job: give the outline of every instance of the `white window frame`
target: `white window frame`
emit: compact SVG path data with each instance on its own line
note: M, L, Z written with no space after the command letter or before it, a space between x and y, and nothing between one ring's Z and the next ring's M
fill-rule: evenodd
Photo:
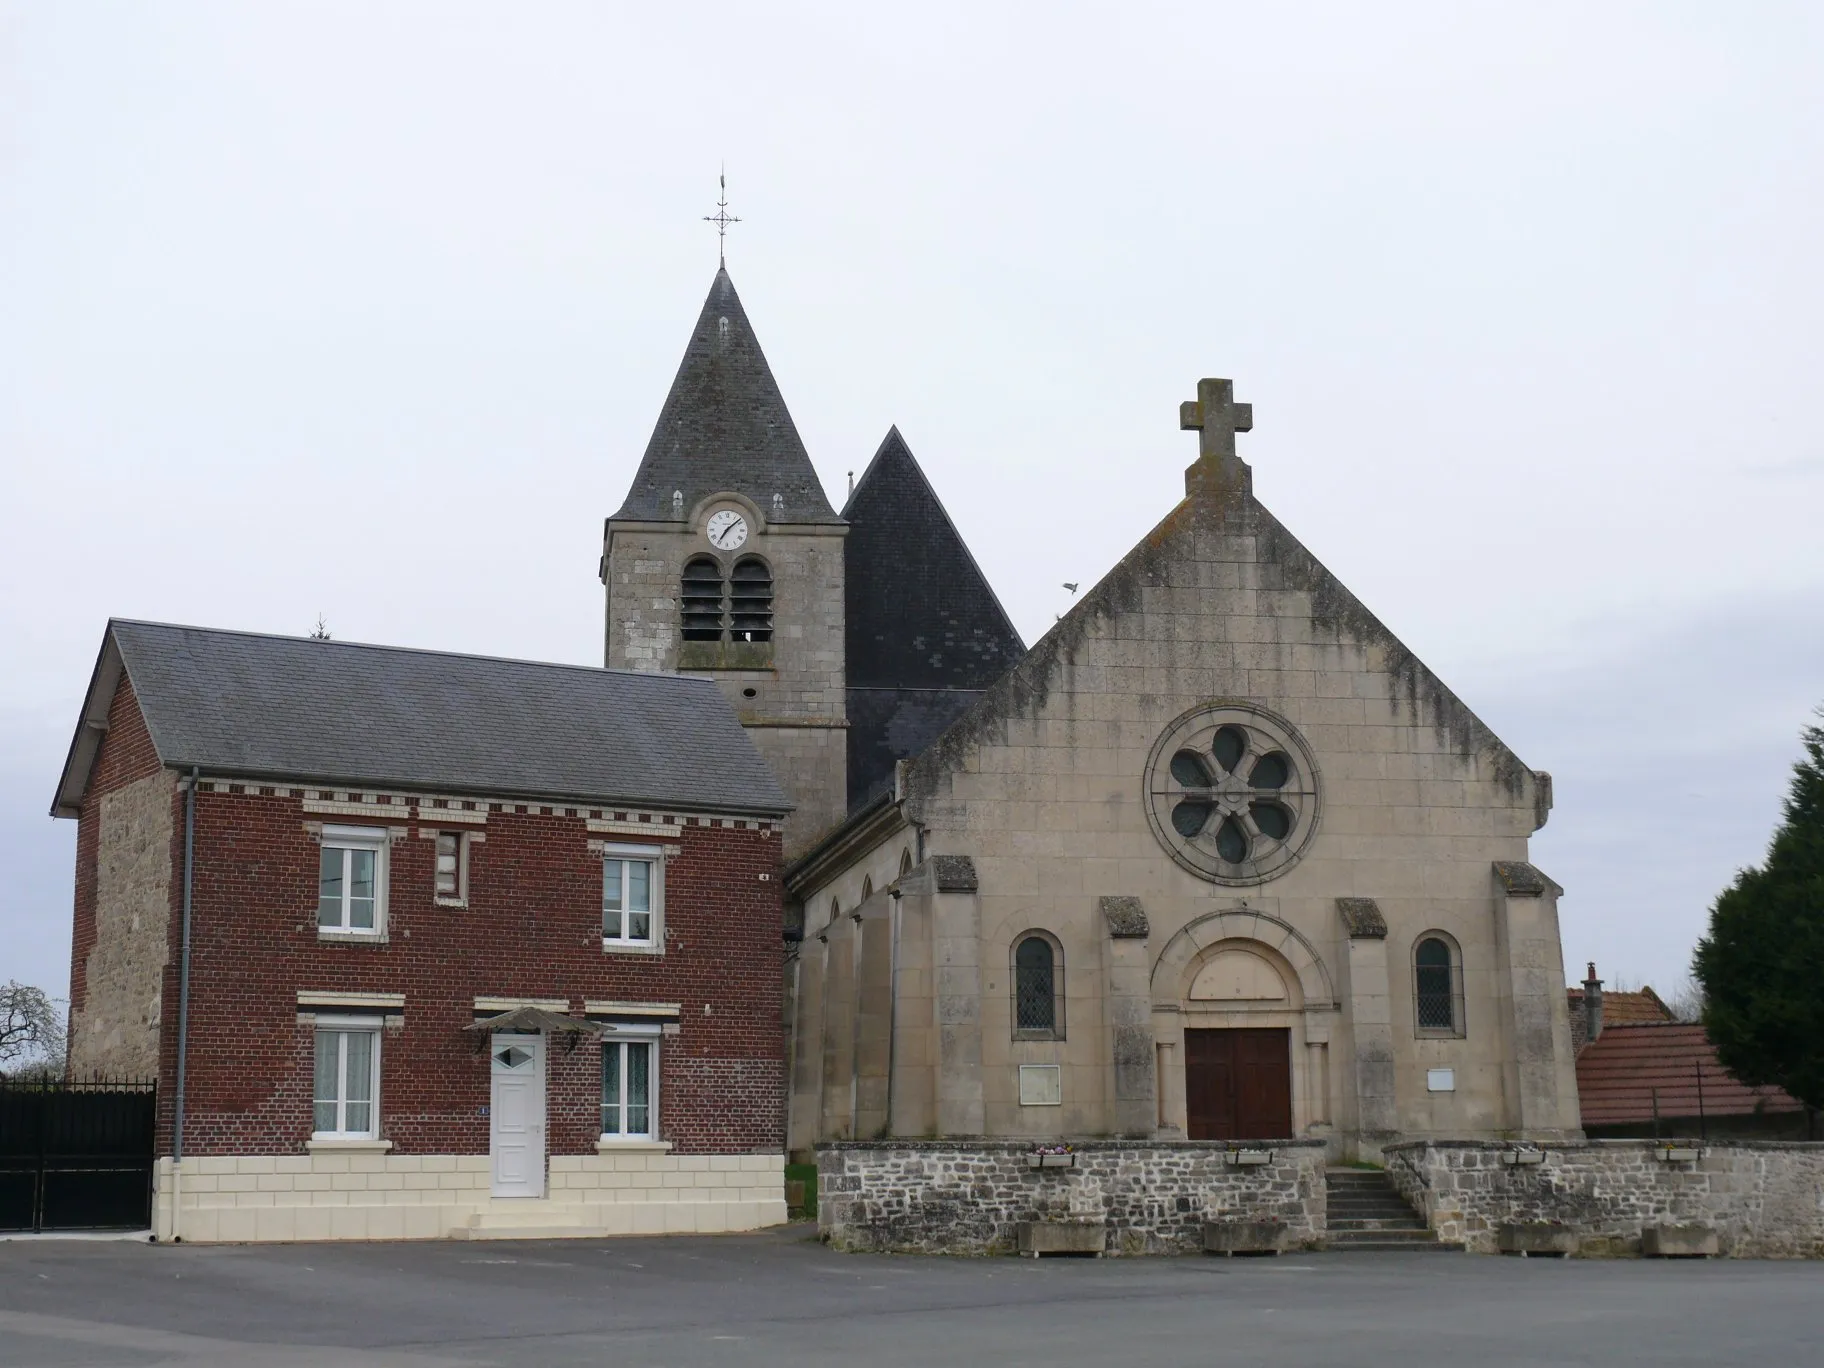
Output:
M661 1031L656 1029L622 1027L602 1037L601 1045L604 1055L610 1050L620 1051L619 1079L621 1099L617 1103L622 1129L618 1132L601 1131L598 1144L604 1146L620 1144L650 1145L659 1139L659 1130ZM626 1090L628 1073L625 1046L638 1043L649 1047L648 1064L647 1130L639 1134L629 1134L626 1129ZM607 1103L603 1096L600 1109L605 1110ZM605 1057L602 1072L605 1080Z
M311 1075L312 1139L318 1141L373 1139L379 1134L382 1067L381 1055L384 1018L375 1016L343 1016L318 1014L313 1035L312 1071ZM349 1103L347 1069L347 1035L364 1034L370 1036L369 1126L361 1130L346 1129L346 1114ZM340 1037L337 1046L337 1095L334 1100L340 1129L322 1130L315 1127L315 1107L320 1100L316 1095L316 1054L321 1035L334 1034Z
M367 826L324 826L319 841L323 851L339 850L343 852L343 888L340 923L326 926L321 920L321 875L319 858L317 913L317 928L320 936L344 938L381 938L386 932L390 857L390 833L387 828ZM371 851L375 857L374 883L375 890L373 927L369 928L350 926L350 898L352 862L349 852L359 850Z
M603 888L603 918L602 943L605 950L647 953L662 953L664 942L664 880L665 862L663 846L604 843L601 849ZM649 895L649 935L641 939L626 936L630 913L626 907L628 882L625 865L630 861L640 861L650 864ZM621 861L620 924L622 935L610 936L606 929L607 901L607 862Z

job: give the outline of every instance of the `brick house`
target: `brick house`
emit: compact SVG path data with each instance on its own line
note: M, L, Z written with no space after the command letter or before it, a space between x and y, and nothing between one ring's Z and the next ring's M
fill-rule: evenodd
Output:
M160 1103L155 1225L159 1238L226 1240L748 1229L783 1219L784 1042L780 1011L781 825L791 805L714 683L666 676L117 621L109 623L52 811L78 821L71 1025L71 1069L157 1076Z

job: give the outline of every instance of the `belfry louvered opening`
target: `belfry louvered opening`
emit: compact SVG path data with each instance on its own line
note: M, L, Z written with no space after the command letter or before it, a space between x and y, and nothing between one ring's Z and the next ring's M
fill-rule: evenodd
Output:
M718 641L722 637L724 621L725 588L721 567L713 558L697 557L686 563L682 578L682 636L685 641Z
M773 580L769 567L757 557L747 557L737 562L732 571L730 624L731 640L739 642L770 642L773 634Z

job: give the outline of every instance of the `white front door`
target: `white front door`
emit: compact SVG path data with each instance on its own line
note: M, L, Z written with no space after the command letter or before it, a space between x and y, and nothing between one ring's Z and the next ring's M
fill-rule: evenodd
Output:
M545 1188L545 1066L542 1034L494 1034L492 1040L490 1119L491 1123L492 1195L499 1197L543 1197Z

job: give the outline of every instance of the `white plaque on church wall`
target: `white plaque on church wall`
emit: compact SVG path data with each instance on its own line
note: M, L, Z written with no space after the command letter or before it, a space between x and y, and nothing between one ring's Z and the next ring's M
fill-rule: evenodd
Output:
M1427 1071L1427 1086L1429 1092L1455 1092L1454 1068L1434 1068Z
M1061 1065L1019 1065L1020 1105L1025 1106L1061 1106Z

